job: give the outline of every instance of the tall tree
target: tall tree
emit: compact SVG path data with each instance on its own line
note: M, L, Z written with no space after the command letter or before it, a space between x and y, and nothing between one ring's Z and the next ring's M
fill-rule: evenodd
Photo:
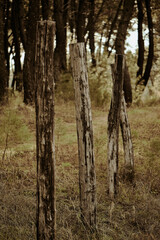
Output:
M127 89L126 94L130 89L131 83L129 82L128 73L128 69L124 66L125 60L122 61L124 53L126 34L127 36L127 30L132 14L134 6L135 0L124 0L123 10L121 16L118 28L115 45L116 52L119 60L122 60L119 62L117 62L116 71L113 71L114 82L113 95L114 96L112 100L115 105L114 107L112 101L109 116L109 127L108 156L108 164L109 186L109 193L112 198L115 195L118 182L118 148L119 128L119 124L121 126L124 150L125 162L125 170L126 175L131 175L131 181L133 178L133 165L134 167L133 160L133 148L130 129L127 115L125 102L122 89ZM120 84L123 84L122 87ZM129 87L129 89L126 88ZM128 170L129 167L129 172Z
M147 61L145 68L145 70L143 76L137 81L136 86L141 84L145 87L147 85L150 75L153 61L154 55L154 47L153 30L153 25L151 9L151 1L149 0L145 0L145 4L147 13L148 29L149 31L149 47Z
M67 70L66 69L66 24L67 26L66 20L67 18L63 16L66 14L67 14L65 10L66 6L66 1L62 0L55 0L54 3L54 18L56 22L56 45L54 58L55 60L55 71ZM55 82L57 79L56 77Z
M13 88L16 81L16 88L17 90L21 90L22 89L22 85L21 81L22 81L21 69L20 52L20 34L19 30L20 28L19 24L18 11L17 11L19 7L19 1L15 0L13 0L12 3L12 17L11 21L13 37L14 46L14 50L15 54L14 59L15 64L14 65L15 67L13 80L12 85Z
M28 21L27 24L27 40L26 47L24 64L23 73L24 94L24 102L27 104L33 103L34 102L35 94L35 87L34 72L35 54L35 50L36 30L36 26L37 22L39 19L39 14L40 0L30 0L29 3Z
M24 11L25 13L24 8L24 0L18 0L18 5L17 3L18 8L18 12L19 28L21 41L23 45L23 49L26 50L26 41L27 41L26 39L25 28L26 30L25 25L24 18L25 20Z
M55 157L54 134L54 90L53 67L54 38L55 30L55 23L51 21L42 21L37 24L36 52L35 56L36 66L35 70L36 88L36 131L37 135L36 139L37 147L37 240L55 240L56 230L56 215L55 182Z
M125 42L126 37L127 33L127 29L131 18L135 1L136 0L124 0L123 10L120 22L118 27L118 31L117 33L115 45L116 53L119 54L124 54Z
M95 32L94 20L95 14L95 0L90 0L90 13L88 18L89 32L89 43L91 52L92 64L95 68L96 64L95 51L95 40L94 36Z
M145 0L145 2L147 13L148 26L149 34L149 50L148 54L147 63L145 69L144 75L143 76L144 82L144 86L146 86L148 82L148 78L149 79L152 66L154 54L154 49L153 32L153 26L151 10L150 0Z
M115 45L116 54L124 54L125 44L126 37L127 33L128 26L133 12L135 0L125 0L123 5L123 9L121 17L119 24L116 38ZM132 91L130 79L130 78L127 66L126 68L125 66L124 83L123 87L126 103L130 104L132 101Z
M79 0L78 10L76 22L76 27L77 41L80 42L85 42L84 38L85 34L85 22L86 12L86 8L87 0L81 0L80 2Z
M5 95L6 91L8 75L7 72L7 67L5 59L4 41L4 19L3 15L4 11L5 2L6 1L2 0L0 2L0 37L1 35L0 40L0 101L2 101Z
M139 68L137 72L137 77L141 76L140 77L141 79L143 72L144 55L144 48L143 31L143 20L144 16L142 0L137 0L138 12L138 57L137 64Z
M9 76L10 67L9 52L8 53L9 44L8 40L9 24L9 12L10 4L9 0L5 0L4 13L4 19L5 23L4 30L4 36L5 52L5 58L7 62L7 68L8 74ZM9 86L9 82L7 82L7 86Z
M41 0L42 6L42 12L43 20L49 20L50 19L51 20L53 16L53 10L52 12L53 8L53 0Z
M116 13L112 21L109 33L108 38L105 44L106 49L107 47L107 51L108 51L110 40L114 30L115 30L116 24L118 21L117 22L119 15L120 11L123 1L124 0L120 0L119 5L118 5Z

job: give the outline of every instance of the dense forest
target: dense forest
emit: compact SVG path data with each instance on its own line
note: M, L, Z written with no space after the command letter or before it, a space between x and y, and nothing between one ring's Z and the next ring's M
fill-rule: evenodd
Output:
M160 0L154 0L12 0L0 0L0 113L0 203L0 240L42 239L107 240L159 240L160 236L159 226L160 222L160 164L159 160L160 146L160 106L160 52ZM133 49L131 36L133 32L137 37L137 48ZM131 39L128 44L126 39Z

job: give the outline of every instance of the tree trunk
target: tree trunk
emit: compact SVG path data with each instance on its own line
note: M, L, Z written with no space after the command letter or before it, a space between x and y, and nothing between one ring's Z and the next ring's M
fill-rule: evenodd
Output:
M0 101L2 101L5 95L6 91L7 84L8 80L7 68L5 58L4 41L4 27L3 14L4 4L4 0L2 1L0 1Z
M118 149L119 133L120 115L121 107L122 91L123 83L124 75L123 77L124 69L124 59L123 55L116 55L116 67L114 71L114 65L112 65L112 72L113 84L113 88L112 99L109 113L108 118L108 157L107 155L108 161L108 174L109 190L109 194L111 198L114 198L117 193L118 185Z
M90 0L90 12L88 20L89 30L89 43L91 52L92 64L93 67L96 67L96 63L95 50L95 40L94 36L95 32L94 22L95 10L95 2L94 0Z
M138 12L138 57L137 64L139 68L137 72L137 77L140 77L141 78L143 73L143 69L144 55L144 48L143 31L143 17L144 17L142 1L141 0L137 0Z
M124 155L125 164L124 171L124 178L129 181L132 182L134 177L134 160L133 147L131 133L130 126L126 109L126 104L123 92L122 95L121 109L120 114L120 123L122 134L123 141Z
M119 23L118 30L116 38L115 46L116 52L116 54L124 54L124 46L127 33L128 24L129 24L132 14L134 6L135 0L124 0L124 3L122 15Z
M36 53L35 59L36 59L35 77L36 83L36 119L37 141L37 194L38 198L37 217L37 240L54 240L55 238L56 219L55 192L55 155L54 132L54 88L53 57L54 47L55 23L51 21L43 21L37 23Z
M130 76L127 64L126 63L125 61L124 77L123 89L124 93L125 101L127 105L128 108L132 103L132 89Z
M42 6L42 10L43 20L51 20L53 16L53 10L52 12L53 8L53 0L41 0Z
M5 18L4 16L5 20L4 32L4 36L5 52L5 57L7 64L8 79L7 83L7 87L9 87L9 78L10 66L10 62L8 49L9 47L8 37L9 25L9 0L5 0L5 9L4 14L5 12Z
M55 0L54 3L54 16L56 23L56 46L54 60L55 58L55 71L60 73L62 69L63 70L66 70L66 23L64 23L64 0ZM56 76L55 81L58 81L58 77L57 78Z
M120 0L116 13L111 24L111 25L108 38L107 43L106 41L105 46L107 50L108 51L110 50L108 50L111 37L116 25L118 17L119 17L119 15L123 1L124 0Z
M13 89L16 82L16 90L21 91L22 89L22 77L21 70L20 53L20 37L19 26L19 22L17 12L17 10L19 6L19 2L17 0L13 0L12 5L12 26L13 38L15 50L15 55L14 59L15 67L14 75L12 85Z
M78 147L79 153L79 174L80 196L80 206L83 220L85 225L94 230L96 227L96 183L95 164L93 148L93 133L91 111L91 106L89 94L88 78L87 71L87 66L85 48L85 43L79 43L77 44L71 44L70 46L71 66L74 83L75 95L76 118L77 128Z
M27 104L31 104L34 102L35 96L35 86L34 75L35 59L35 55L34 51L36 42L36 24L39 18L39 1L41 0L30 0L29 5L28 21L27 26L27 43L26 47L24 65L23 71L23 75L24 95L24 103Z
M124 0L123 12L122 13L118 28L117 36L116 37L115 46L116 54L124 54L124 50L126 37L127 33L128 26L131 18L134 6L135 0ZM130 78L127 66L125 68L125 76L123 88L126 101L132 102L132 91Z
M146 7L147 13L148 24L149 34L149 51L148 55L147 62L145 69L144 76L143 75L144 82L144 86L146 86L148 82L148 78L149 79L152 66L154 54L154 49L153 32L153 25L151 11L150 0L145 0Z
M20 35L24 50L26 50L26 35L25 31L24 16L24 0L19 0L18 2L19 18L18 17L19 21L19 27Z
M86 0L81 0L80 2L79 0L79 5L78 9L76 25L77 41L80 42L85 42L84 36L85 34L85 23L86 7Z

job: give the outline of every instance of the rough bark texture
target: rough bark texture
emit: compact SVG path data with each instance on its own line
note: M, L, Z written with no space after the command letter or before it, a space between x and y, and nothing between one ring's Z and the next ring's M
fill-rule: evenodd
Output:
M111 198L115 198L114 197L117 192L118 184L118 150L119 130L120 119L121 103L122 93L123 81L124 75L123 77L124 67L124 60L123 55L116 55L116 67L114 71L114 65L112 65L113 71L111 71L116 73L112 74L113 80L113 89L112 98L108 119L108 170L108 174L109 190L109 194Z
M43 22L38 22L37 27L36 50L36 69L35 73L36 85L36 117L37 139L37 194L38 198L37 215L37 240L55 240L56 209L55 204L55 156L54 133L54 89L53 66L53 58L54 46L53 48L55 29L55 23L51 21L41 21Z
M123 140L124 156L125 163L124 172L124 178L129 181L132 182L134 177L134 160L133 147L131 133L130 126L126 109L126 104L123 92L122 95L121 107L120 116L120 123L122 135Z
M93 148L93 133L91 111L91 107L89 93L86 56L84 43L79 43L77 44L71 44L70 47L71 64L73 79L74 79L75 97L76 116L77 128L78 147L79 153L79 174L80 196L80 203L82 218L86 226L89 226L90 229L95 229L96 225L96 183L95 164Z

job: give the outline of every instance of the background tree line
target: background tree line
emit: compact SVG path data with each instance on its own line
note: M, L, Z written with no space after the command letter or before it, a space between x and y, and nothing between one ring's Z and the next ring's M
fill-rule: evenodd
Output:
M35 85L34 78L34 74L36 30L36 22L42 20L54 20L56 23L56 45L54 55L55 81L59 81L61 73L68 70L67 59L67 41L75 41L88 43L90 49L92 66L96 67L97 61L97 57L95 53L95 33L99 33L100 37L105 37L106 41L102 47L101 39L99 43L99 52L103 46L105 53L109 57L113 49L119 54L124 54L125 44L125 40L128 33L128 29L132 29L131 18L138 20L138 51L137 62L138 66L137 77L137 85L140 84L146 86L150 75L154 56L154 35L159 33L159 24L153 24L153 19L159 20L159 13L160 4L158 0L115 0L111 1L107 0L43 0L0 0L0 56L1 60L0 73L0 96L1 100L5 96L7 87L9 86L10 56L12 53L14 60L14 74L12 84L12 88L16 81L16 89L21 92L24 88L24 103L29 104L34 101L34 89ZM144 63L144 56L145 50L143 34L144 26L147 26L149 32L148 36L149 45L147 53L148 55L146 65ZM25 53L24 65L22 66L20 58L22 49Z

